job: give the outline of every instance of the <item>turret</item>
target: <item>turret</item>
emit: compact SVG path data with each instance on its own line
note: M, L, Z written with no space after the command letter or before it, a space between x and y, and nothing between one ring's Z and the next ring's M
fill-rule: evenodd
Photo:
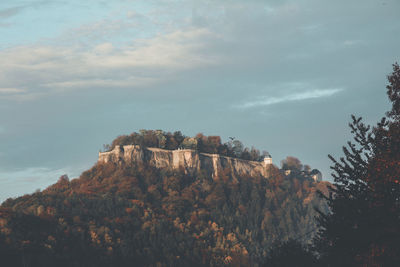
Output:
M264 160L263 161L265 166L271 165L272 163L272 158L270 154L267 154L264 158Z

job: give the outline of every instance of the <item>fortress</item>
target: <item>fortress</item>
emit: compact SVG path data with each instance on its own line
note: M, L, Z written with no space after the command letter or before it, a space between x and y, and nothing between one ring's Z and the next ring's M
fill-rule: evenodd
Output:
M157 148L143 148L137 145L126 145L124 146L116 146L113 150L106 152L99 152L98 163L105 163L109 162L120 163L136 162L141 163L147 162L158 168L162 168L183 169L187 173L195 174L203 170L210 174L213 178L217 177L224 170L229 169L233 176L242 176L261 177L268 178L270 175L270 171L273 166L271 157L265 157L263 162L255 161L251 161L224 156L217 154L200 153L196 150L188 149L168 150Z

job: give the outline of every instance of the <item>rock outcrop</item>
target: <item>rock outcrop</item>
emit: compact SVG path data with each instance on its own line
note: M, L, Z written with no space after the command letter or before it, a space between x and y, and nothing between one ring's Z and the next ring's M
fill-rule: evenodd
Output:
M158 168L165 168L178 169L182 168L187 173L196 174L202 170L213 177L218 177L221 172L227 169L235 176L268 177L273 166L270 159L267 159L263 162L253 161L249 161L241 159L223 156L216 154L199 153L198 151L189 149L175 150L168 150L157 148L143 148L137 145L127 145L123 146L117 146L112 150L108 152L99 152L99 157L98 162L103 163L112 162L116 163L131 162L135 162L142 163L147 162Z

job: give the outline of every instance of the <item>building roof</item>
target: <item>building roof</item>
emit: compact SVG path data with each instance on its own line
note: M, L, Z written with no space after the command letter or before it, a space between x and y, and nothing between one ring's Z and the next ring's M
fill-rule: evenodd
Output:
M269 152L267 152L267 154L263 157L266 158L272 158Z

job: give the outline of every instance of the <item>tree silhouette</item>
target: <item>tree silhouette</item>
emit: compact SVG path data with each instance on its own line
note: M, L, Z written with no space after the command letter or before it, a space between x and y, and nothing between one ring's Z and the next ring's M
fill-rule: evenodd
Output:
M300 242L293 239L289 239L289 240L278 245L274 247L269 251L267 259L263 266L268 267L294 267L292 266L301 267L308 267L317 266L317 261L314 255Z
M348 142L347 147L343 147L344 156L337 160L329 155L334 164L331 168L333 169L334 184L330 189L330 194L326 198L330 207L330 214L320 213L319 220L320 230L314 242L316 250L320 253L321 262L322 266L400 266L400 142L400 67L397 63L393 65L393 73L388 78L387 94L392 104L392 109L373 127L363 123L362 118L352 117L352 121L349 125L354 136L354 142Z

